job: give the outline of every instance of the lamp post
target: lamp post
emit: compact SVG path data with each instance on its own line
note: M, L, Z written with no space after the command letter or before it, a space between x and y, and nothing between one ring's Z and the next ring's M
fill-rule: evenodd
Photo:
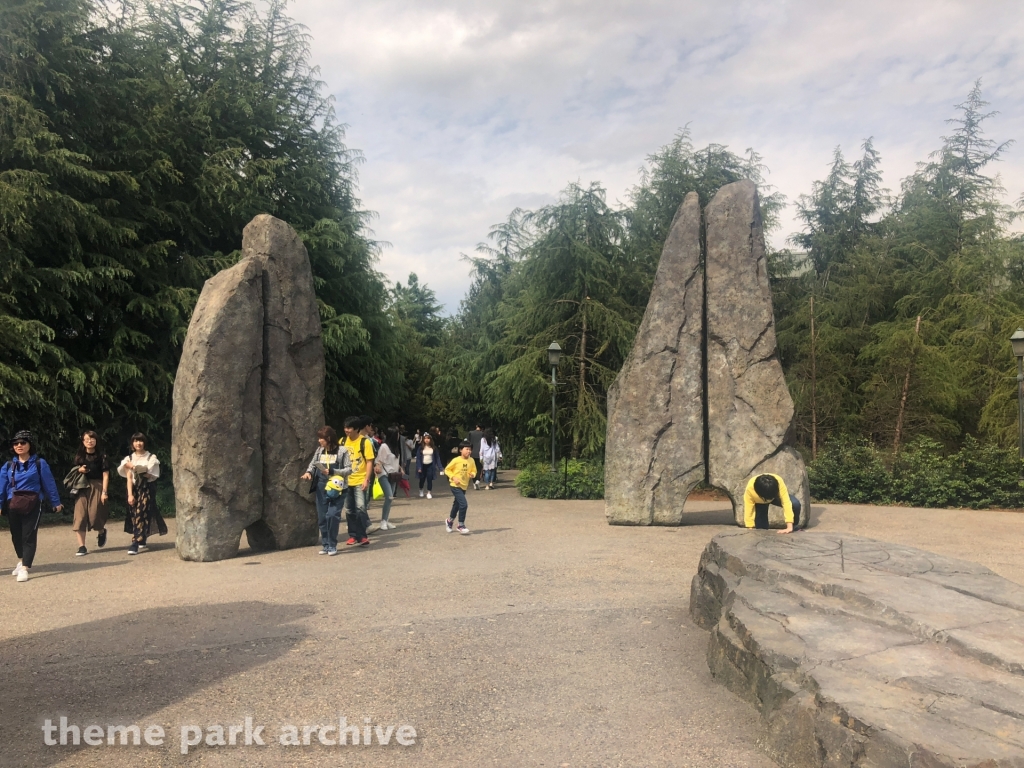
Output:
M1018 365L1017 385L1018 401L1018 435L1019 457L1024 460L1024 328L1019 327L1010 338L1011 347L1014 355L1017 359Z
M556 431L557 427L556 392L556 370L561 358L562 352L560 345L556 342L552 342L547 349L548 357L548 361L551 367L552 397L552 417L551 448L551 460L552 472L556 472ZM1024 338L1024 331L1022 331L1022 338Z

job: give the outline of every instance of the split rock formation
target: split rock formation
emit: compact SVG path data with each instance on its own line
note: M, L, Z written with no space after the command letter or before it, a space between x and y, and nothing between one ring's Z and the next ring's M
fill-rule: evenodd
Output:
M685 496L702 480L727 492L732 500L735 522L743 526L743 495L748 479L765 472L779 474L807 512L809 508L808 480L801 457L789 444L794 409L778 358L757 190L749 180L723 186L705 210L703 223L696 193L689 193L676 214L663 250L650 299L630 355L609 391L605 469L606 515L611 524L680 525ZM770 507L770 525L783 526L782 509ZM705 233L706 255L701 259L701 228Z
M177 551L182 559L207 561L235 556L244 530L252 549L265 550L311 545L318 541L316 512L306 484L299 480L308 460L309 441L322 424L325 371L319 317L308 256L299 236L284 222L268 215L259 215L243 231L243 259L206 282L192 317L174 383L172 418L172 456L177 513Z

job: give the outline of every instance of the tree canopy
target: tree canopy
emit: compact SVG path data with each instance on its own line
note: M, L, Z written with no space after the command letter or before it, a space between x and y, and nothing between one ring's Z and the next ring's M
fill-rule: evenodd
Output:
M309 251L323 324L328 373L327 412L335 420L345 413L384 410L399 398L403 382L399 333L388 312L389 291L374 266L378 251L355 191L359 154L344 146L344 131L309 59L307 33L289 18L278 0L263 6L230 0L95 5L85 0L22 0L0 6L0 338L0 411L8 428L31 423L45 448L61 456L75 445L78 430L95 427L110 444L141 428L166 440L173 378L190 314L205 278L237 259L242 227L258 213L270 213L287 221L300 233Z
M696 190L705 205L722 185L747 177L759 185L765 224L770 231L786 201L766 183L767 167L753 148L738 155L722 144L695 145L687 127L647 158L624 204L611 204L600 181L569 183L553 203L534 211L512 210L467 260L471 283L455 317L445 317L425 275L390 284L376 270L380 250L356 191L360 154L345 145L345 132L309 58L308 33L288 17L280 0L258 5L246 0L126 0L112 5L83 0L13 0L0 6L0 418L7 430L28 426L39 432L41 447L59 459L74 450L81 429L96 428L109 446L141 429L166 442L174 376L189 318L205 279L238 259L241 230L257 213L272 213L296 227L309 251L324 332L329 423L356 412L417 426L465 427L480 421L494 426L510 445L550 434L548 344L557 340L565 352L558 376L558 433L563 450L583 459L603 456L607 391L631 348L673 215L687 193ZM978 82L952 115L935 151L891 192L883 187L880 152L869 137L851 162L837 146L823 177L795 202L803 230L768 257L780 354L796 407L796 440L811 455L827 440L853 435L897 452L911 440L928 438L954 450L969 436L1008 446L1016 439L1015 370L1007 339L1024 320L1024 240L1010 228L1019 211L1005 204L996 164L1013 143L987 137L992 117Z

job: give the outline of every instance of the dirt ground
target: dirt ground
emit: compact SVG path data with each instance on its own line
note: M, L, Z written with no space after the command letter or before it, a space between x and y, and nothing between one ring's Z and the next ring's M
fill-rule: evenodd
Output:
M369 548L346 548L338 557L319 557L313 547L202 564L179 561L170 536L153 540L151 552L129 558L127 536L112 526L109 545L80 558L69 527L43 529L31 581L19 584L8 574L16 562L5 530L0 545L0 766L289 766L293 765L538 766L772 766L756 747L754 710L710 679L704 658L707 637L687 617L688 591L701 551L713 534L734 529L727 501L687 501L687 525L677 528L608 527L601 503L525 500L505 482L498 490L469 493L468 536L446 533L443 522L452 497L441 487L433 500L400 498L391 513L397 529L375 535ZM985 564L1008 579L1024 583L1024 514L1004 512L814 505L811 526L895 541ZM69 725L102 727L101 745L46 745L43 727L49 718L57 742L62 715ZM165 732L162 746L107 745L111 725L159 726ZM340 716L369 732L373 744L332 746ZM244 745L246 717L265 743ZM295 726L299 745L279 744L289 725ZM236 745L216 745L220 725L226 742L236 724ZM204 739L182 755L182 728L186 741Z

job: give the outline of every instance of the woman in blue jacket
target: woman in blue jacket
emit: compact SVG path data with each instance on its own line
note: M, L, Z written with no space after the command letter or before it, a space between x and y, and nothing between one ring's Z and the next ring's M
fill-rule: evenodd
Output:
M20 583L28 581L37 546L37 535L42 509L41 501L44 495L52 507L59 512L63 509L56 483L47 462L36 454L31 433L23 430L18 432L12 440L13 458L5 464L0 472L0 498L9 521L12 540L20 561L12 573Z

